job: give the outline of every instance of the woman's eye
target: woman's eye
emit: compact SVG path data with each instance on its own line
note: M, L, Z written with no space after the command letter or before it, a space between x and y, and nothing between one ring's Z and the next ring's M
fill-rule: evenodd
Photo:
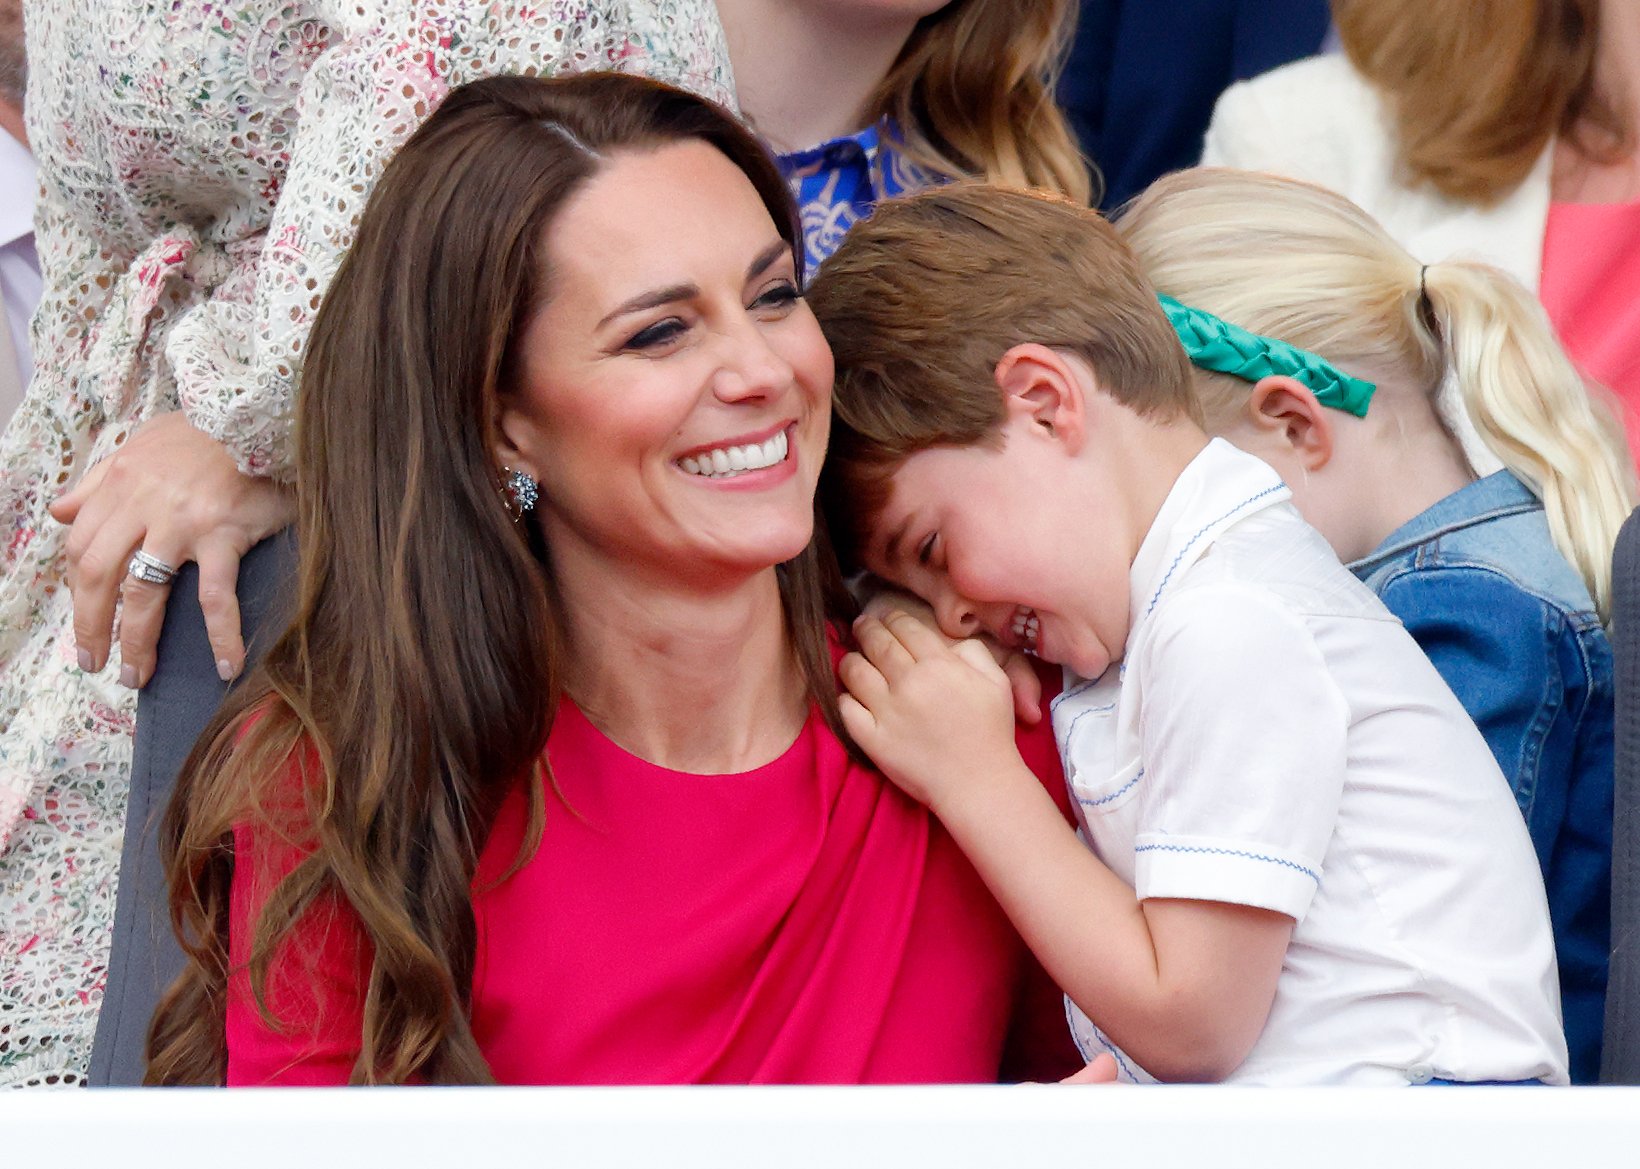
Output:
M649 326L632 336L621 348L628 350L641 350L657 348L677 339L686 331L686 326L682 321L672 318Z
M766 291L753 302L752 308L773 309L782 309L790 307L800 298L795 285L788 283L783 283Z

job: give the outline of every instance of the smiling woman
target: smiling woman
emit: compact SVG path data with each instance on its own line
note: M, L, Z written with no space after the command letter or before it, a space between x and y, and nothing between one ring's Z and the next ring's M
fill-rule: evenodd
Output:
M191 961L153 1020L148 1078L154 1083L553 1083L954 1081L995 1079L1024 961L1018 941L961 853L920 808L851 756L841 735L825 612L847 604L812 501L828 428L832 356L799 289L800 239L786 186L758 144L722 109L676 89L611 74L569 79L494 78L455 92L388 167L314 330L298 432L301 578L297 617L185 767L164 828L174 914ZM1056 782L1058 764L1046 728L1020 736L1028 758ZM540 484L532 509L504 493L514 475Z

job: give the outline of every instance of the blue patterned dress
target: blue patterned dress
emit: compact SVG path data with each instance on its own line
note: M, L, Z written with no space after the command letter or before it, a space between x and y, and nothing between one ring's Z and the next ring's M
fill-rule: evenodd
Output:
M865 130L779 157L778 162L799 205L806 250L806 270L811 274L837 247L850 226L869 215L876 202L930 186L942 181L936 174L910 160L897 147L898 131L886 118Z

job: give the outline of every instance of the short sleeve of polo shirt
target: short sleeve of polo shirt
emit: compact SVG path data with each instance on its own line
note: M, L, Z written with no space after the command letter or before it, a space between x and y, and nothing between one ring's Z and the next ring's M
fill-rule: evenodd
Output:
M1336 824L1346 770L1349 712L1306 620L1271 592L1239 583L1220 583L1178 591L1152 616L1139 646L1143 679L1140 731L1147 775L1135 828L1135 886L1138 897L1212 900L1272 909L1302 921L1318 887L1321 865Z

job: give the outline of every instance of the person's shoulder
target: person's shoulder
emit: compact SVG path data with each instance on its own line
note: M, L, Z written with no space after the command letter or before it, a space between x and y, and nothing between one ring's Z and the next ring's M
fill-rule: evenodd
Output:
M1555 545L1546 514L1541 508L1502 516L1455 532L1440 540L1429 562L1436 568L1466 565L1481 569L1492 569L1510 585L1569 617L1580 614L1593 615L1596 609L1585 582Z
M1248 80L1235 83L1225 91L1225 98L1234 95L1230 103L1257 100L1295 108L1314 104L1317 99L1351 102L1376 101L1374 90L1343 53L1328 53L1305 58L1282 65Z
M1181 593L1200 592L1222 595L1229 604L1232 598L1263 598L1265 603L1292 613L1296 618L1327 617L1391 620L1379 599L1340 563L1333 549L1288 501L1256 511L1220 534L1209 555L1203 557L1181 584Z
M1204 142L1203 165L1274 172L1335 187L1343 186L1352 170L1358 168L1365 153L1369 161L1388 149L1382 104L1377 92L1342 55L1333 54L1299 60L1228 88L1218 99Z

